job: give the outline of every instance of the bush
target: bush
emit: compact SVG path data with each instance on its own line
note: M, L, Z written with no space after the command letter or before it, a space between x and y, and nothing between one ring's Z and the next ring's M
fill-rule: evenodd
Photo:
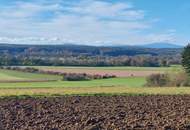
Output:
M1 67L1 69L11 70L25 72L34 73L38 73L39 71L40 70L35 68L29 67L16 67L12 66L8 66L6 67Z
M146 86L164 87L164 86L168 87L166 86L177 87L186 86L190 86L190 79L186 73L184 72L179 72L181 73L163 74L153 74L148 77L147 78L147 82Z
M63 76L63 80L70 81L81 81L90 80L90 76L89 76L86 74L81 74L71 73L67 73Z
M63 73L63 80L68 81L83 81L88 80L99 79L103 79L114 78L117 76L113 75L108 75L108 74L101 76L103 75L97 75L99 74L94 75L90 75L85 73Z
M95 74L94 76L93 74L93 79L102 79L102 76L97 74Z
M145 85L150 86L157 86L161 87L169 85L170 79L168 74L153 74L148 77L147 78L147 84Z
M189 78L187 73L183 72L182 72L175 74L171 75L171 81L170 82L171 86L177 86L175 87L186 86L190 86L190 78Z
M103 75L102 79L103 78L104 79L113 78L117 77L115 75L111 75L105 74L107 75Z

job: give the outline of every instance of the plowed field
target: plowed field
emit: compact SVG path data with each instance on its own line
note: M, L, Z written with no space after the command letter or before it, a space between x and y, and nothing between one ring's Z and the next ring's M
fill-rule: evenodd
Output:
M132 77L130 76L137 77L144 77L148 76L152 74L163 73L162 71L153 71L155 70L146 71L140 70L142 71L130 70L106 70L90 69L77 69L79 68L73 69L74 68L68 69L70 68L65 69L53 68L54 69L48 68L50 69L43 68L45 69L40 69L44 71L57 72L73 73L86 73L92 75L98 74L99 75L106 75L106 74L110 75L114 75L118 77Z
M177 129L188 130L190 129L190 96L88 96L84 97L66 97L34 98L19 99L13 98L8 98L0 99L0 130L54 130L96 130L107 129L112 130L129 129L144 130L142 129L152 130L156 130L160 129L167 130L173 130Z

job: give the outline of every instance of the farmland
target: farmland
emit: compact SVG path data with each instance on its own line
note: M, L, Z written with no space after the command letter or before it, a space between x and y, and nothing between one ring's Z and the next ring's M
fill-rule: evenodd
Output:
M0 129L10 129L14 130L19 129L51 129L55 130L64 129L85 129L89 130L98 129L139 129L189 129L189 100L190 88L186 87L174 87L170 86L166 87L149 87L145 86L146 82L146 76L159 73L177 73L182 70L181 66L163 67L81 67L52 67L48 66L44 67L40 66L36 66L36 68L45 71L76 73L101 74L117 74L116 78L90 80L84 81L64 81L63 76L40 73L33 73L2 69L0 71L0 112Z
M189 118L190 96L184 95L186 96L173 96L110 96L88 96L82 97L78 96L66 97L32 98L19 99L11 98L0 99L0 110L1 112L0 119L1 117L0 124L1 122L0 129L3 128L14 130L18 129L20 130L31 129L51 129L49 130L69 129L78 130L76 129L95 130L108 129L112 130L117 129L152 130L174 130L176 129L189 130Z
M181 68L180 66L162 67L43 67L45 66L41 67L39 66L35 68L37 68L46 71L63 72L68 72L81 73L96 74L100 74L102 75L107 74L116 75L118 77L128 77L132 76L137 77L145 77L151 74L155 73L172 72L177 72L181 70Z
M113 74L117 76L116 78L101 79L97 79L82 81L65 81L63 77L64 76L45 73L35 72L31 73L17 70L0 69L0 112L0 129L3 128L15 130L18 129L51 129L55 130L64 129L85 129L89 130L98 129L140 129L189 129L189 100L190 88L186 87L174 87L170 86L166 87L148 87L145 85L147 76L160 73L177 73L182 71L182 66L160 67L69 67L39 66L33 67L44 72L58 72L77 73L98 74L102 75L107 74Z
M189 27L190 19L189 15L190 9L190 0L158 0L156 1L150 0L41 0L0 0L0 130L190 130L190 48L189 37L190 31Z
M185 87L176 88L170 86L167 88L160 88L148 87L144 86L146 83L146 76L140 75L134 75L137 74L150 74L154 73L173 72L177 72L181 70L181 66L163 67L158 68L154 67L149 68L143 67L86 67L42 67L38 66L35 68L46 70L57 71L78 72L80 69L80 72L87 73L92 71L98 73L103 71L106 73L113 71L118 73L123 72L127 75L115 78L107 79L101 79L85 81L63 81L61 76L44 74L32 73L21 72L9 70L0 70L1 81L0 86L0 96L15 96L28 95L32 96L39 95L43 96L60 95L71 95L106 94L106 95L113 94L117 95L118 94L130 94L134 95L145 94L190 94L190 89ZM130 75L127 74L130 73Z
M54 70L59 69L75 69L80 70L78 69L89 70L112 70L116 71L120 70L135 71L166 71L181 70L181 66L179 65L171 65L171 67L137 67L129 66L111 67L83 67L67 66L32 66L36 68L47 69L56 69Z

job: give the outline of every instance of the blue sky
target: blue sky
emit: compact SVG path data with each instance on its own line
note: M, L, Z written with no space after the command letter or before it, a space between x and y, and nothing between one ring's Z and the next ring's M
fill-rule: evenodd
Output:
M72 43L94 45L133 45L157 42L169 42L183 45L190 41L189 39L190 29L190 0L0 0L0 42L7 43L37 44L51 44Z

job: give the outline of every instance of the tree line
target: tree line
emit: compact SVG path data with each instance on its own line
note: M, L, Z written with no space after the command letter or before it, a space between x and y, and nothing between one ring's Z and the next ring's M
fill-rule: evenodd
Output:
M153 56L147 55L127 56L119 56L115 57L107 56L82 56L78 55L80 56L74 56L64 57L66 56L60 57L41 57L43 56L35 57L30 57L10 56L0 56L0 65L3 66L125 66L152 67L169 66L172 64L180 64L181 62L181 58L176 56L175 57L163 56Z
M181 55L182 49L155 49L132 47L128 46L122 47L95 47L91 46L73 45L38 45L40 46L34 45L12 45L0 44L0 65L3 66L17 66L15 65L22 66L139 66L150 67L169 66L172 64L181 64Z

